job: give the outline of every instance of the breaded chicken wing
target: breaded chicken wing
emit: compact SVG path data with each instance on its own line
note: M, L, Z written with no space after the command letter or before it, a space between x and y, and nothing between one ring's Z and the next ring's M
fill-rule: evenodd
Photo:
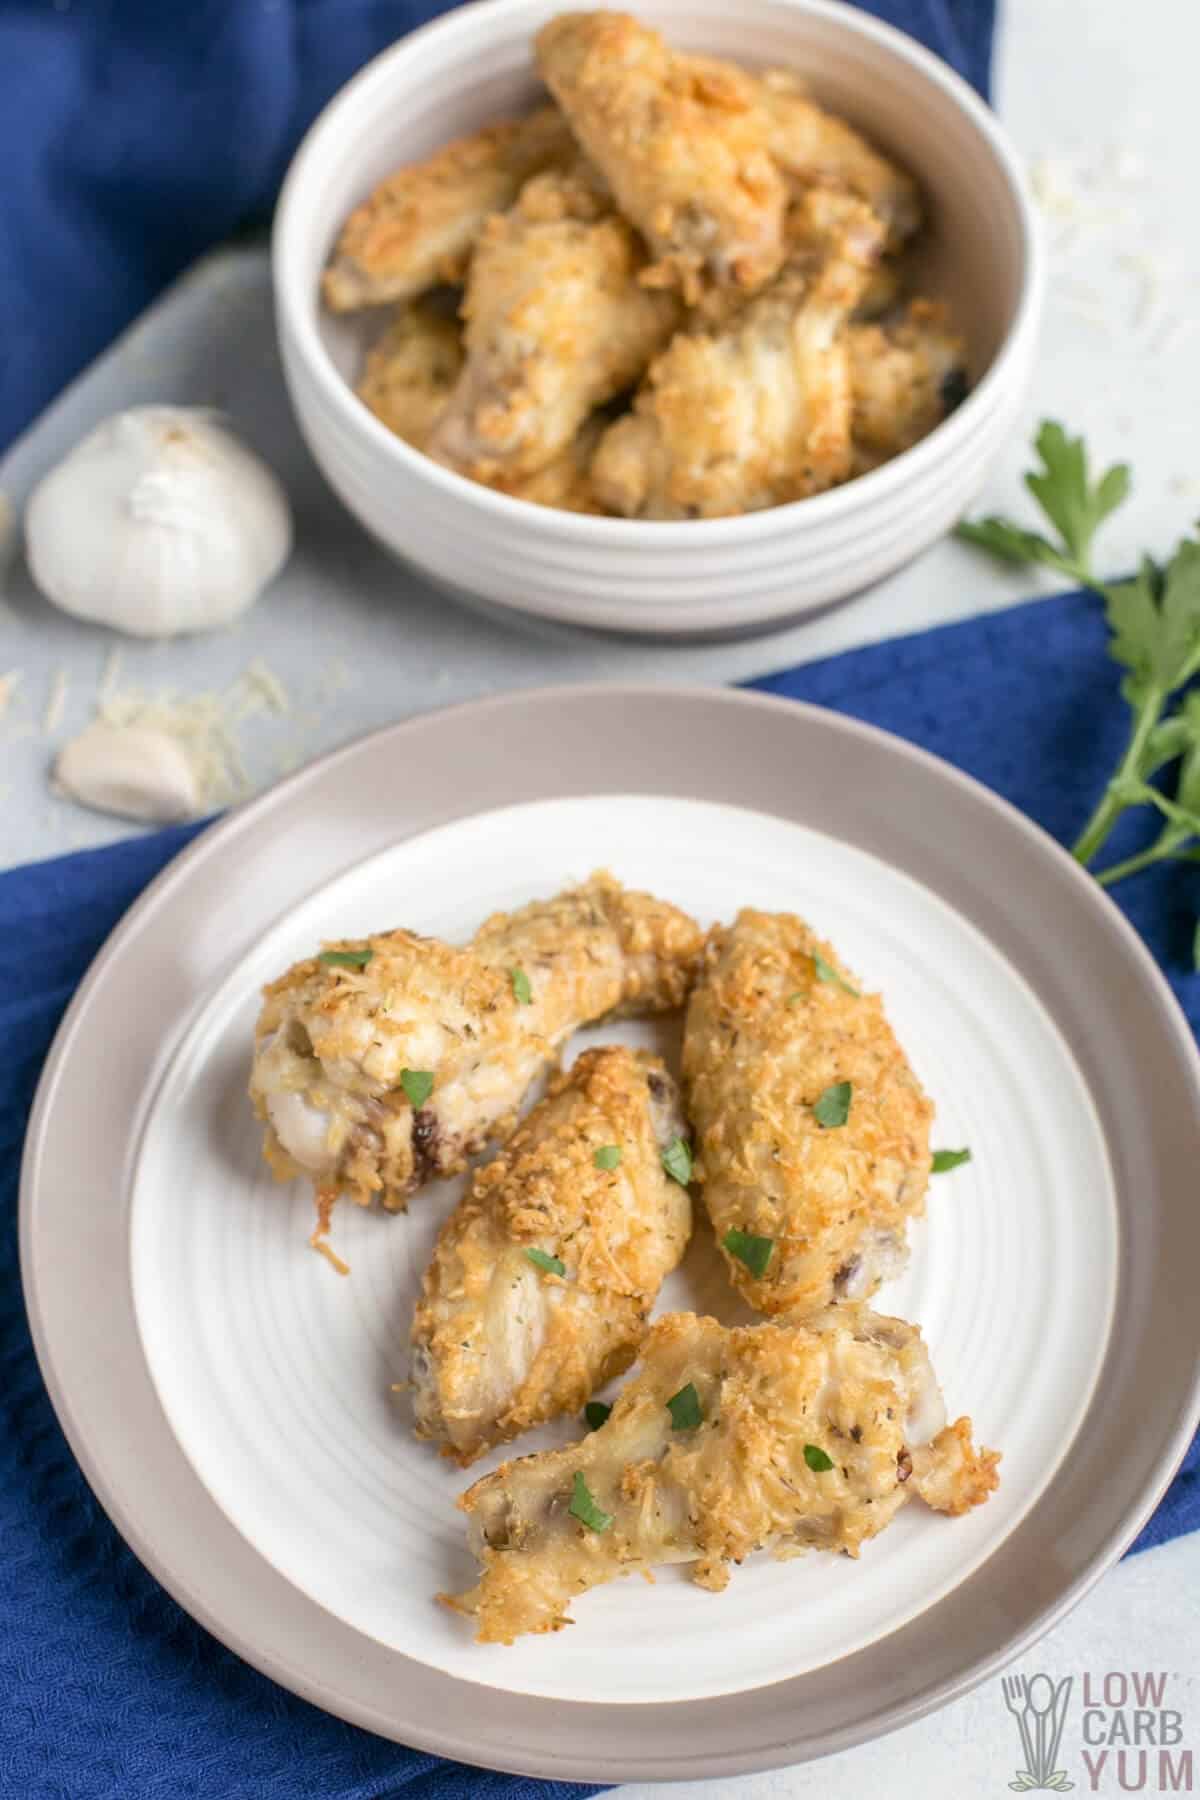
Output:
M609 421L605 414L594 415L584 422L568 445L534 474L510 479L498 478L489 484L513 497L526 500L534 504L586 514L602 514L603 510L592 488L590 473L591 463Z
M848 477L852 464L850 380L841 329L862 295L880 247L881 228L865 204L840 193L815 189L805 200L810 248L797 251L776 281L720 328L679 333L652 365L631 415L617 421L606 434L592 464L592 484L601 503L628 517L671 519L735 515L780 504L823 490Z
M464 1466L488 1448L560 1414L578 1413L593 1392L633 1362L661 1283L682 1257L692 1227L689 1193L665 1171L661 1153L685 1131L677 1090L659 1058L618 1046L586 1051L520 1125L496 1158L479 1172L439 1236L413 1322L411 1371L418 1435L438 1440Z
M740 73L672 54L658 33L620 12L562 14L545 25L535 40L538 68L584 149L611 185L621 211L641 230L658 261L646 278L680 287L691 304L710 283L751 292L775 275L782 262L786 185L768 150L771 121Z
M944 1406L918 1328L856 1307L840 1307L800 1324L777 1322L733 1329L691 1314L668 1314L655 1324L642 1346L640 1369L624 1387L606 1423L579 1443L505 1464L460 1497L482 1574L474 1589L442 1600L477 1621L477 1641L511 1643L520 1634L556 1630L570 1622L568 1606L580 1593L617 1577L668 1563L691 1563L697 1584L719 1591L729 1580L728 1566L765 1547L784 1557L812 1548L858 1554L914 1492L936 1510L957 1515L984 1501L998 1484L996 1453L974 1449L969 1418L946 1427Z
M486 921L468 947L458 948L402 929L336 945L296 965L264 990L249 1091L265 1129L264 1156L280 1180L312 1175L323 1221L340 1193L365 1206L377 1197L388 1210L403 1210L408 1195L426 1181L460 1171L470 1156L510 1129L529 1085L552 1062L572 1030L604 1016L669 1009L682 1004L697 962L703 934L687 915L600 873L575 890Z
M558 108L545 105L525 119L498 123L447 144L425 161L404 166L383 181L351 215L340 235L322 283L323 298L332 311L343 312L413 298L439 283L461 281L474 244L488 215L511 206L524 182L539 171L575 160L579 152Z
M824 111L805 95L796 78L786 71L771 70L756 83L758 97L770 120L769 152L786 175L803 190L815 185L838 185L866 202L887 228L887 248L896 250L918 229L922 218L917 186L909 176L884 157L843 120Z
M465 360L461 328L456 319L424 300L402 306L392 324L369 353L357 394L385 425L418 449L424 449L453 392ZM489 483L508 494L537 504L584 513L601 511L590 486L590 463L607 422L600 415L587 419L566 448L535 474Z
M869 468L915 444L954 410L968 392L965 343L960 335L949 329L945 309L933 302L917 300L895 321L849 326L846 336L853 396L853 431L857 464Z
M368 354L362 376L356 390L360 398L388 428L420 450L442 414L460 374L464 357L460 329L455 319L421 300L401 307L391 325Z
M644 288L637 279L645 258L632 226L613 212L608 193L581 167L566 173L547 173L527 183L514 209L487 221L472 262L465 298L467 364L428 445L430 454L461 473L485 482L507 482L537 473L569 446L591 411L633 383L673 330L679 315L676 297Z
M683 1074L705 1204L736 1287L751 1305L770 1314L816 1310L837 1299L864 1299L904 1265L907 1221L922 1211L930 1167L929 1132L932 1110L892 1033L878 997L863 994L826 944L795 916L743 910L732 926L711 932L686 1017Z

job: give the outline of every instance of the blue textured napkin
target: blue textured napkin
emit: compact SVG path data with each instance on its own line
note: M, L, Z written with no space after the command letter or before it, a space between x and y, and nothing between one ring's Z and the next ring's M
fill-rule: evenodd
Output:
M498 1800L568 1791L438 1763L325 1717L256 1674L189 1620L142 1569L96 1505L58 1429L34 1363L19 1287L14 1237L18 1151L38 1071L62 1011L98 947L144 885L195 832L176 830L0 875L0 1066L8 1072L0 1118L0 1422L0 1792L22 1797L61 1796L68 1800L251 1796L258 1800L377 1800L403 1792L406 1800ZM1069 595L850 653L756 683L768 691L816 701L892 730L968 769L1064 839L1078 828L1121 749L1123 712L1098 601ZM1115 894L1162 963L1195 1028L1200 1029L1200 976L1189 973L1192 923L1200 907L1200 870L1182 866L1152 870L1121 885ZM1200 1527L1200 1458L1195 1447L1137 1548Z
M433 0L156 0L0 0L0 165L5 183L0 216L0 449L184 267L240 225L268 213L290 154L317 111L362 63L414 26L447 9ZM986 93L994 0L871 0L868 10L919 37Z

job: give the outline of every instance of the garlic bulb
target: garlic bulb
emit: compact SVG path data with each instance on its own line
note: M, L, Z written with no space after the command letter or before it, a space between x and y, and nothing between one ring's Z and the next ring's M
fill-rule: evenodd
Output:
M115 725L98 719L62 748L54 767L54 783L60 792L92 809L146 822L169 823L197 815L201 808L199 785L193 767L181 745L165 732L153 728Z
M203 410L147 405L111 417L82 440L36 487L25 518L26 553L31 573L45 596L69 613L145 637L163 637L220 627L248 607L283 565L291 548L292 520L286 494L269 468Z

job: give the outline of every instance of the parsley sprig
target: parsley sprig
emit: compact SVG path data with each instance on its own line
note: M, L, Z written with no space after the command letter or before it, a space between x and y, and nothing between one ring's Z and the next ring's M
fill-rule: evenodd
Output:
M1200 692L1184 692L1200 671L1200 540L1186 537L1163 566L1146 556L1132 579L1110 585L1096 578L1092 562L1093 540L1101 525L1126 498L1131 486L1127 465L1113 465L1093 483L1083 440L1069 437L1061 425L1046 420L1034 440L1041 467L1027 474L1024 481L1056 535L1053 539L997 515L959 526L957 535L1007 562L1047 566L1102 595L1111 632L1110 655L1126 670L1121 690L1131 712L1129 735L1121 760L1072 849L1079 862L1091 867L1127 808L1149 806L1162 816L1159 835L1141 852L1095 871L1105 887L1166 859L1200 862ZM1179 764L1174 793L1165 792L1153 779L1172 764ZM1192 947L1196 967L1200 970L1200 924Z

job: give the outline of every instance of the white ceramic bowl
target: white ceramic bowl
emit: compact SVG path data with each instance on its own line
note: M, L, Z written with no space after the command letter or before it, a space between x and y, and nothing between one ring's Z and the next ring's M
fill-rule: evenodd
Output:
M823 495L739 518L688 522L627 521L558 512L491 492L435 464L390 433L357 399L350 386L360 345L353 328L322 313L319 276L343 219L389 170L495 118L527 107L537 90L530 45L537 28L564 7L551 0L485 0L450 13L385 51L336 96L305 137L284 184L272 246L283 367L302 430L320 466L345 503L375 537L438 586L474 600L586 626L670 635L748 630L800 616L852 595L899 567L948 529L975 496L1018 411L1029 373L1041 300L1042 272L1035 218L1015 154L992 114L949 68L901 33L833 0L641 0L635 12L677 46L802 73L819 99L858 125L918 176L928 207L921 289L950 299L968 335L974 385L966 402L925 440L878 470Z

